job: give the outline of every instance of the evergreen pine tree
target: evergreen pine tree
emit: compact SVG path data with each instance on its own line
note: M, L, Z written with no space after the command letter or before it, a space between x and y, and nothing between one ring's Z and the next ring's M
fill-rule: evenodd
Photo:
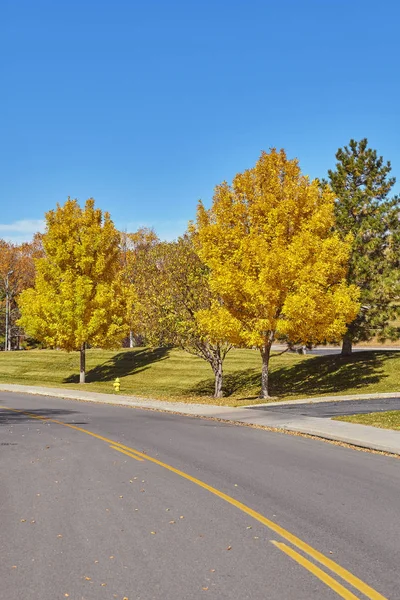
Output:
M391 164L378 157L376 151L368 147L368 140L364 138L358 142L352 139L348 146L339 149L336 154L336 170L328 170L330 184L336 196L335 208L336 228L343 238L350 233L354 236L347 278L349 283L356 284L361 290L361 309L357 317L350 325L347 333L343 339L342 355L351 354L353 342L366 341L377 335L378 339L393 338L396 334L396 330L391 324L397 313L397 307L394 302L398 293L398 277L400 241L400 204L398 196L389 200L388 196L395 182L395 178L390 176Z

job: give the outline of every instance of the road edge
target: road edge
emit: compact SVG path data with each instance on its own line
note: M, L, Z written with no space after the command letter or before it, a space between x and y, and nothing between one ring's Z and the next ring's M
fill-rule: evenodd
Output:
M287 422L269 422L265 407L271 406L294 404L307 404L311 403L395 397L400 397L400 393L368 394L361 394L352 396L315 398L295 401L271 403L240 408L211 405L190 404L151 400L137 397L121 396L91 392L80 392L55 388L47 388L36 386L26 386L15 384L0 384L0 391L5 392L25 394L86 402L91 402L175 414L175 415L213 420L228 424L246 426L276 432L302 436L325 441L356 449L394 456L400 459L400 432L393 430L383 430L369 426L328 420L330 424L328 430L324 430L320 419L313 417L303 419L296 423L292 420ZM382 438L378 441L372 441L367 434ZM329 431L334 423L335 431ZM396 442L391 445L390 437ZM265 410L257 411L258 406Z

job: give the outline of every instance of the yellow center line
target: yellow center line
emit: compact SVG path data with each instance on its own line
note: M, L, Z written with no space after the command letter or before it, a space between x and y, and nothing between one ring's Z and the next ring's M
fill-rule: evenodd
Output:
M358 600L360 599L338 582L332 577L326 573L324 571L284 543L271 540L271 542L278 548L285 553L329 587L333 590L340 596L346 600Z
M135 456L135 455L125 450L114 445L110 445L111 448L120 452L138 461L143 461L143 458L138 457L140 456Z
M39 416L22 410L18 410L3 406L2 408L15 412L19 412L38 419L48 422L52 422L63 426L71 428L96 438L113 446L121 448L155 464L180 476L206 490L230 504L261 523L287 541L310 556L315 560L323 565L363 594L371 600L389 600L360 579L344 568L305 542L276 523L239 501L215 488L196 478L159 460L113 440L71 424L66 423L57 420Z

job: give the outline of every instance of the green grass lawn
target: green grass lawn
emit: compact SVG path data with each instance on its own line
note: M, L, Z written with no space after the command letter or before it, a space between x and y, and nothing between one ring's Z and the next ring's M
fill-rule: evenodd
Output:
M335 420L368 425L376 427L396 430L400 430L400 411L389 411L377 413L373 413L354 415L343 417L336 417Z
M82 386L78 383L79 354L48 350L36 350L13 352L0 352L0 382L62 387L113 393L112 381L118 376L121 381L121 393L149 397L201 403L217 403L213 398L213 374L207 362L176 349L135 348L116 351L92 350L87 351L87 383ZM318 396L373 392L400 391L400 353L365 351L344 359L340 355L330 356L303 356L293 353L271 356L270 393L278 400ZM235 406L259 402L261 360L258 351L242 349L230 351L224 365L225 397L218 403Z

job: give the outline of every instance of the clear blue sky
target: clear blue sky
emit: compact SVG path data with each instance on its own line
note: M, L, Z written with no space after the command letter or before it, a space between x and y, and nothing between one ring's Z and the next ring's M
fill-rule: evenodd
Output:
M335 151L353 138L368 137L371 145L392 162L393 171L400 183L400 86L399 3L394 0L292 0L286 1L236 0L2 0L0 42L1 57L0 236L16 240L30 237L45 213L69 195L83 201L92 195L101 208L109 210L118 227L132 230L141 225L154 226L161 236L170 238L182 233L200 198L209 204L215 184L254 164L262 148L284 147L290 157L298 157L306 174L322 177L333 164Z

